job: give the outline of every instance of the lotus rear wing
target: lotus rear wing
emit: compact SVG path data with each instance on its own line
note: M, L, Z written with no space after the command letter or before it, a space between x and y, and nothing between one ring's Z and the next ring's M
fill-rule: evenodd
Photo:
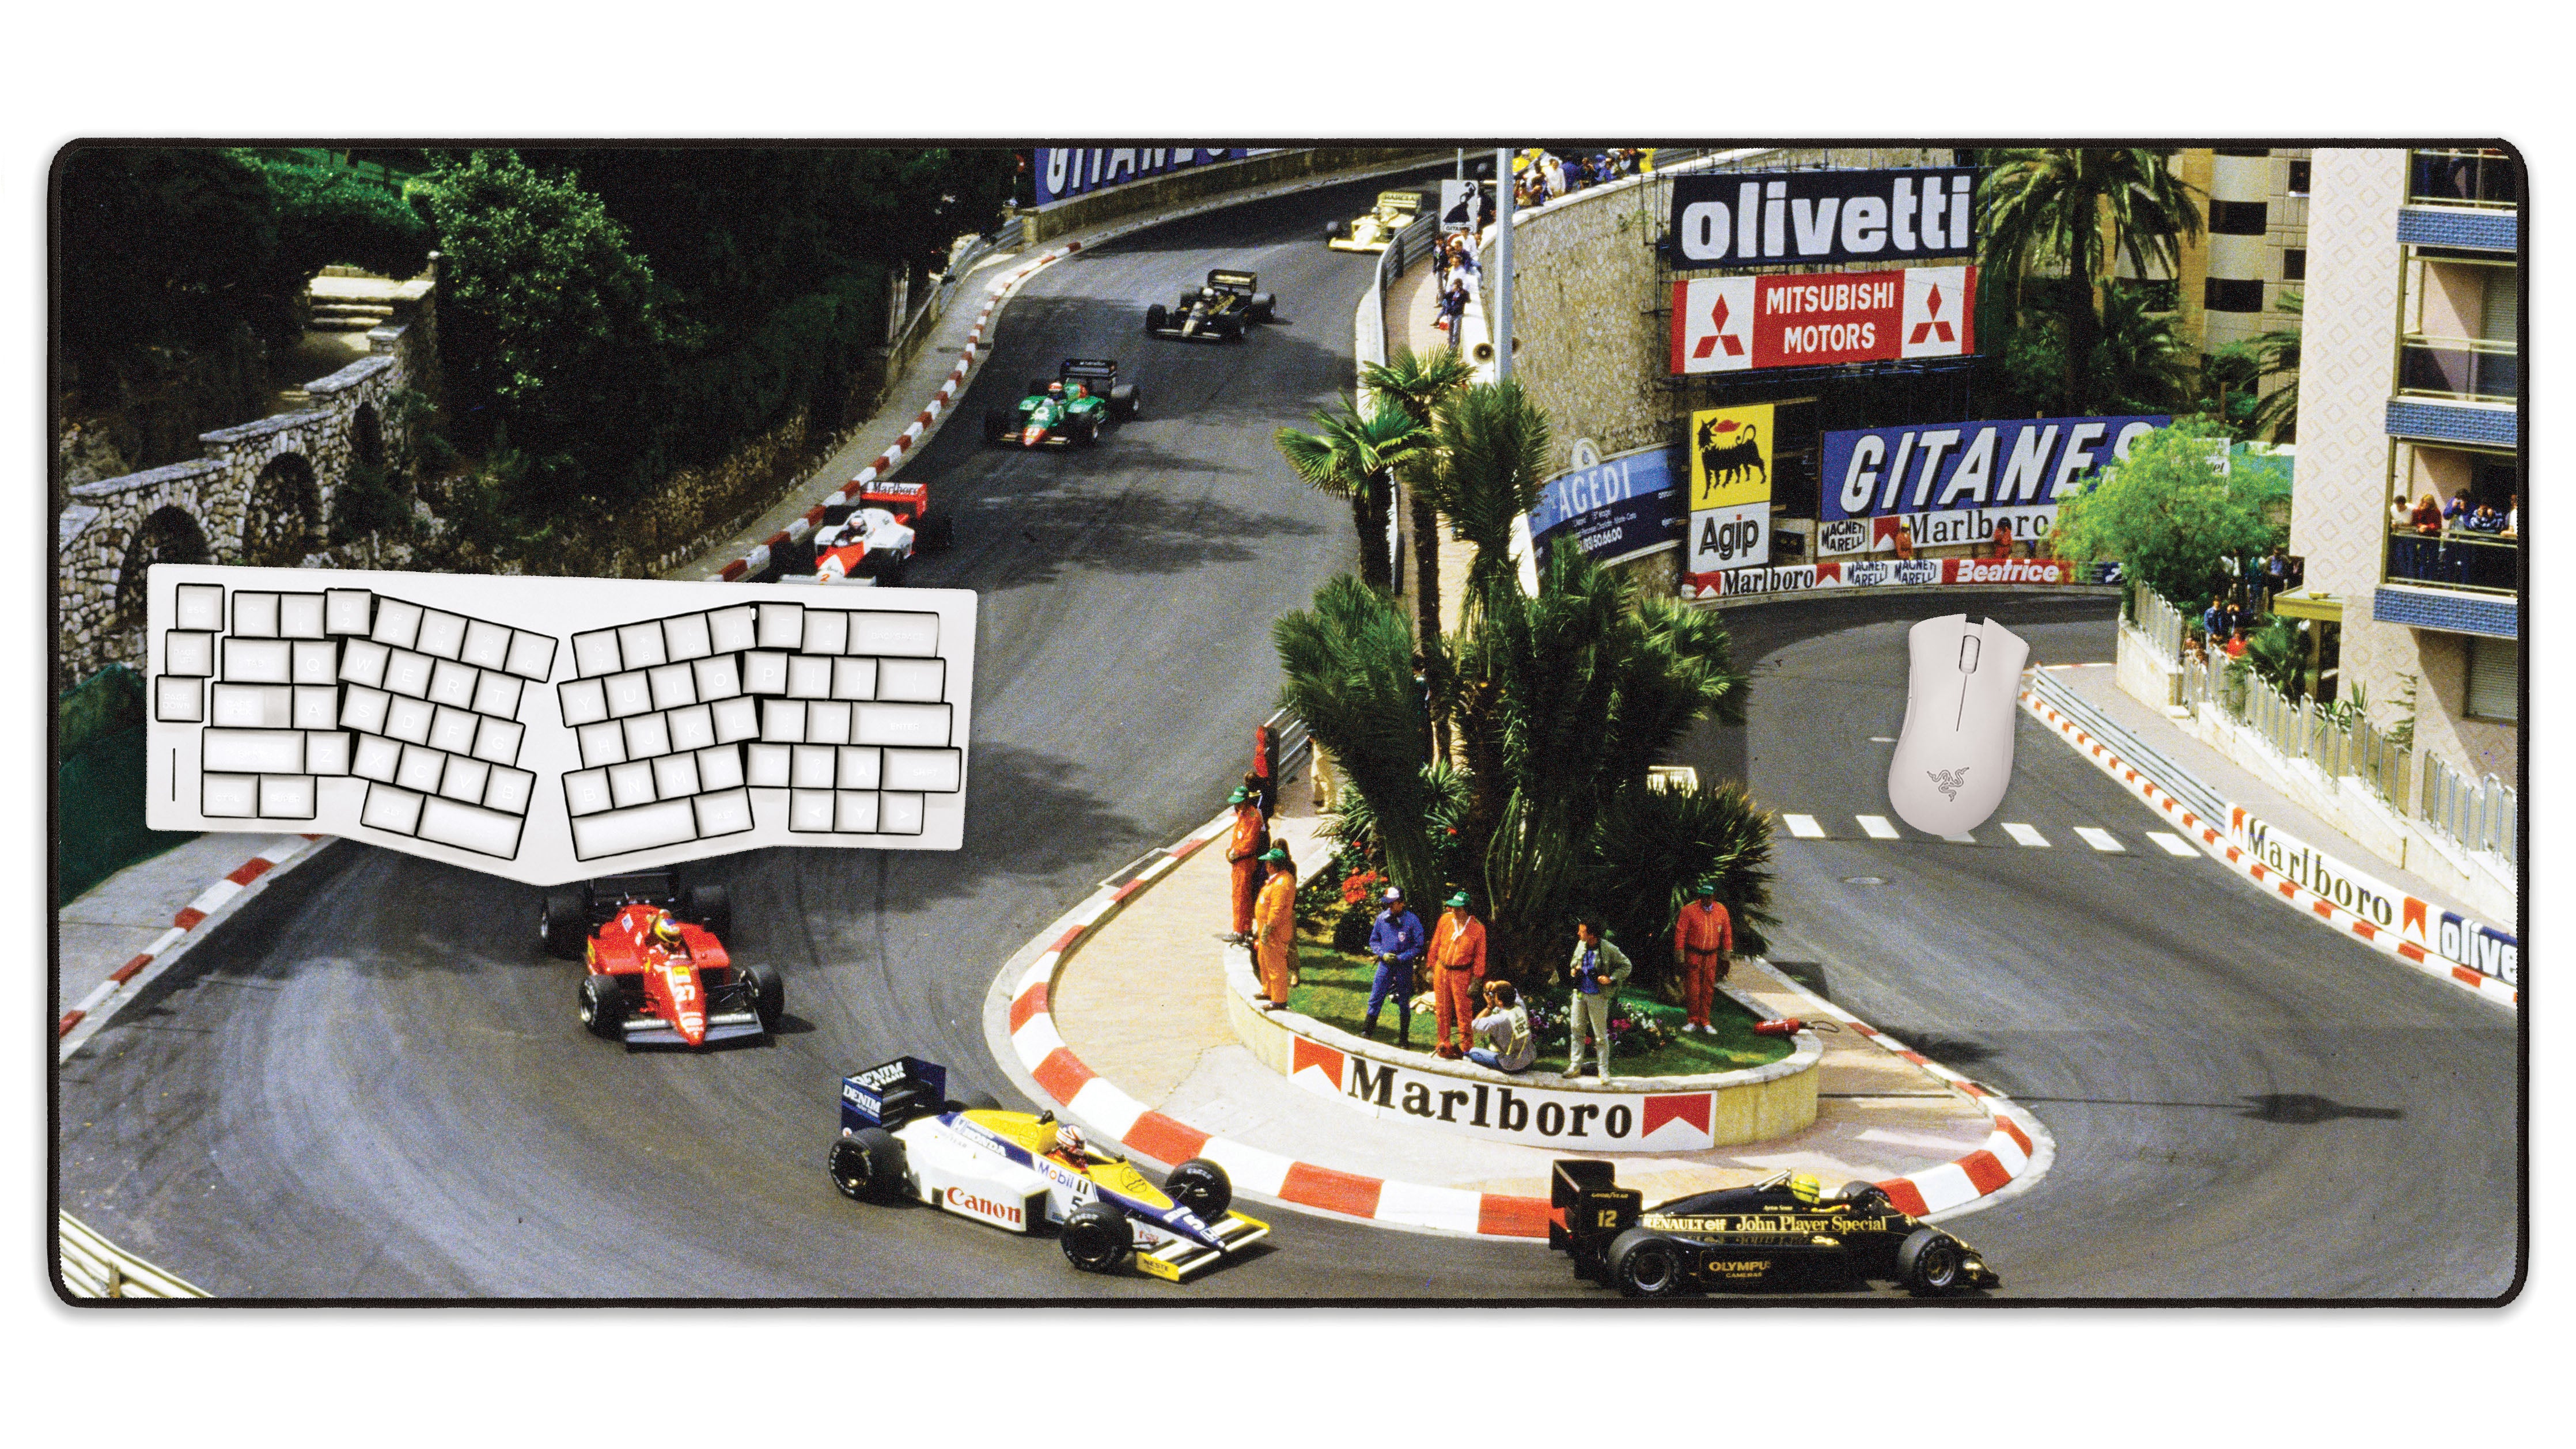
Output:
M1635 1224L1642 1211L1642 1192L1616 1186L1613 1163L1594 1160L1558 1160L1552 1171L1548 1239L1551 1250L1571 1252L1584 1259L1596 1258L1616 1234Z
M1226 269L1212 269L1207 275L1207 285L1220 290L1245 295L1251 295L1257 288L1257 275L1250 272Z
M910 1120L943 1110L947 1100L945 1067L906 1055L842 1079L840 1095L841 1125L845 1131L865 1127L893 1129Z

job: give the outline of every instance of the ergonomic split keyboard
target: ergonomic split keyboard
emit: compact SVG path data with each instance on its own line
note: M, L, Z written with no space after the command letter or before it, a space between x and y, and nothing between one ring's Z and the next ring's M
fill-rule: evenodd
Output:
M818 607L810 591L752 585L161 566L150 581L151 823L155 828L271 830L296 823L542 883L779 843L953 849L961 840L974 617L971 591L870 591L866 607Z

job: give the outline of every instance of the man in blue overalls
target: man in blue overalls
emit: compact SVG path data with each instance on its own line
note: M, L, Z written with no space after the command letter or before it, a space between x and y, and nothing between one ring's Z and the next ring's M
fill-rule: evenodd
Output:
M1415 989L1415 971L1428 942L1425 930L1418 917L1404 905L1402 891L1391 885L1383 895L1384 906L1371 929L1370 950L1377 964L1364 1020L1363 1039L1372 1038L1381 1008L1391 993L1398 1004L1400 1043L1409 1046L1411 1000Z

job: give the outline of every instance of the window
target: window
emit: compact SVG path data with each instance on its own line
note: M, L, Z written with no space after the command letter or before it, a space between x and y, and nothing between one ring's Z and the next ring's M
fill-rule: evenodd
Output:
M2477 718L2518 723L2519 641L2473 635L2470 642L2466 715Z
M2208 231L2214 235L2262 236L2267 232L2268 203L2213 200L2208 203Z
M2264 308L2264 283L2260 280L2238 280L2210 277L2205 280L2204 306L2208 311L2236 313L2260 313Z
M2518 343L2519 274L2517 269L2510 267L2492 267L2486 269L2483 292L2482 325L2479 335L2482 340L2510 345Z
M2312 161L2308 160L2293 160L2288 163L2289 169L2287 192L2291 195L2304 196L2310 194Z
M2283 279L2289 281L2303 281L2305 277L2306 248L2286 248L2283 255Z

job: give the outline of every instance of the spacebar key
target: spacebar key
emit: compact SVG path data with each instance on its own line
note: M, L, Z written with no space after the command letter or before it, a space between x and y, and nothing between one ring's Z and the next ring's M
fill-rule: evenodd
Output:
M587 859L669 845L696 839L696 827L690 802L684 798L574 818L571 822L576 857Z

